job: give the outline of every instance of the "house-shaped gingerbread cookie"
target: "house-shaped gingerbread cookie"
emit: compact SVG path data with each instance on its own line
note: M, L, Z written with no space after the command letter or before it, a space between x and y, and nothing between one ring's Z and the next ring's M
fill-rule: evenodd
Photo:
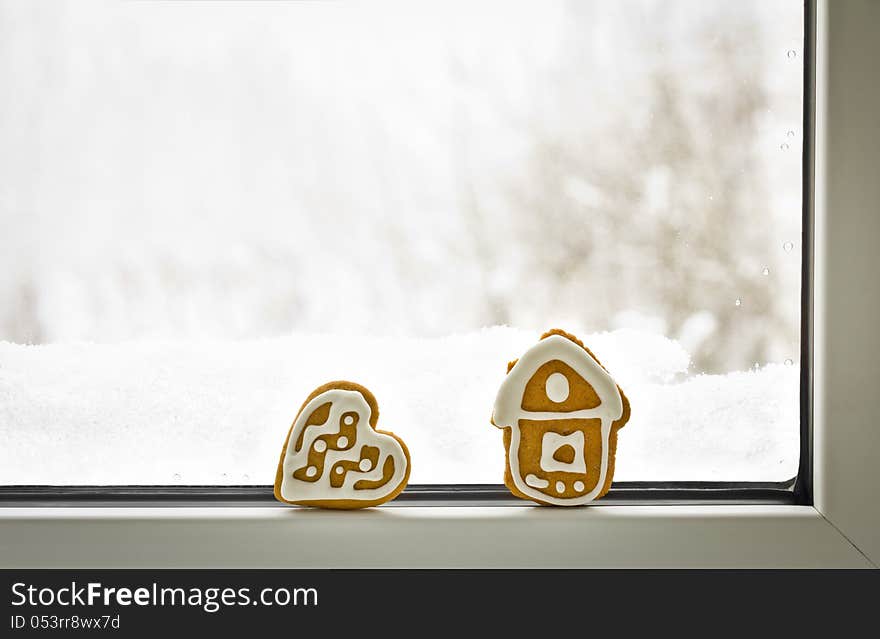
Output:
M548 332L518 360L510 364L508 373L497 394L492 419L494 425L503 429L506 454L505 484L516 496L548 505L570 506L586 504L606 494L612 483L618 431L628 421L630 414L629 400L595 356L575 337L557 328Z

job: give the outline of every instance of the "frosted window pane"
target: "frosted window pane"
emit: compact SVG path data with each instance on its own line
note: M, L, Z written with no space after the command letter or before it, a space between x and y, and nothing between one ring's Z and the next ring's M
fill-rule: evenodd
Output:
M326 380L347 378L372 388L381 406L380 425L404 437L413 455L412 483L500 483L504 466L501 432L488 424L495 393L507 366L549 328L559 326L580 335L615 375L632 402L632 419L620 435L616 480L786 480L798 466L803 3L787 1L480 2L98 3L0 1L0 341L0 484L270 484L287 428L307 393Z

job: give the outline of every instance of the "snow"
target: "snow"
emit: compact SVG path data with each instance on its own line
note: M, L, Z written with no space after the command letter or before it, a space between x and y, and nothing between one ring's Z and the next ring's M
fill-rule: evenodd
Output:
M413 461L412 483L501 483L504 464L502 433L488 423L495 395L507 365L540 337L536 332L498 327L440 338L386 338L314 334L247 341L134 342L113 344L0 345L0 484L271 484L284 437L302 401L313 388L332 379L346 379L363 383L376 394L381 411L379 426L406 439ZM688 375L689 356L679 344L660 335L628 329L582 336L632 400L633 417L619 435L616 480L784 480L796 475L798 442L798 367L773 363L754 370L718 375Z

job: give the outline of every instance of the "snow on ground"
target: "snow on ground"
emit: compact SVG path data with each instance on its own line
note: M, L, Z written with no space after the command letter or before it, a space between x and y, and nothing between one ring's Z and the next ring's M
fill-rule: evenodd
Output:
M492 328L477 332L430 339L375 338L301 335L257 341L147 342L27 346L0 342L0 484L271 484L286 432L303 400L313 388L329 380L346 379L364 384L376 394L381 411L379 426L405 438L414 462L411 483L501 483L504 464L502 433L489 423L495 393L505 374L507 364L537 340L539 333L508 328ZM616 480L785 480L795 475L798 459L798 367L773 364L752 371L687 377L689 356L675 341L648 333L624 330L584 336L585 341L616 377L633 404L632 419L620 434Z

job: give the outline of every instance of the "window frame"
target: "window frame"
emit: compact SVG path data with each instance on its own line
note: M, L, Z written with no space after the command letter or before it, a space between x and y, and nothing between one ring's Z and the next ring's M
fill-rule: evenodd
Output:
M810 97L814 94L814 62L813 13L807 0L804 4L803 77L804 102L802 119L803 141L802 164L802 248L800 314L799 464L796 476L785 481L616 481L603 499L602 504L714 503L812 504L812 463L810 442L812 435L813 294L812 228L813 208L812 196L813 115ZM108 503L177 503L181 502L275 504L272 486L261 485L68 485L0 485L0 506L38 501L82 505L98 501ZM485 503L500 505L529 505L511 495L503 484L409 484L394 504Z
M876 215L863 202L880 202L880 182L869 174L880 162L880 131L873 119L880 106L880 88L871 81L879 48L869 27L880 19L880 4L806 2L805 28L805 101L804 204L814 213L804 232L804 259L815 278L801 282L815 314L805 317L802 368L802 427L811 425L802 441L801 470L790 503L641 505L611 499L586 509L492 506L477 500L449 506L413 504L402 508L371 509L357 514L268 507L255 502L211 505L186 500L152 503L91 502L80 506L48 500L12 502L0 510L0 565L7 567L118 567L122 566L217 567L497 566L644 567L693 566L718 567L875 567L880 560L880 506L870 490L880 482L880 443L872 431L880 408L880 397L852 381L880 379L875 357L853 358L851 349L840 349L836 334L875 355L878 339L868 318L880 319L880 290L862 290L858 285L880 270L880 253L872 250L863 230L878 229ZM676 502L680 494L652 504ZM865 169L853 171L853 160Z

